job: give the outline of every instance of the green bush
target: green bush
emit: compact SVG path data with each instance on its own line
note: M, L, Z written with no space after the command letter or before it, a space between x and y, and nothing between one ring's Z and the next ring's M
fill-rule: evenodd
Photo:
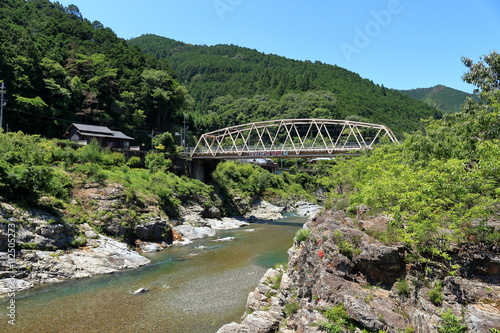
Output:
M131 168L140 168L142 165L140 157L134 156L133 156L127 161L127 165Z
M440 314L441 318L443 321L442 325L438 328L438 332L441 333L463 333L467 332L467 327L468 326L464 325L463 319L456 317L453 313L451 309L447 309L447 310L443 312Z
M167 132L157 135L153 138L153 144L154 148L165 152L169 154L173 154L177 153L177 147L174 143L174 139L171 133L170 132Z
M148 190L157 195L164 210L170 217L177 217L179 213L179 209L182 203L188 200L190 201L199 203L203 207L219 206L220 201L215 195L213 187L194 179L191 179L185 176L179 177L171 173L166 173L158 172L149 176L148 185Z
M398 294L407 296L408 295L410 294L408 283L405 279L398 279L395 285Z
M329 333L343 333L347 329L349 330L353 328L353 325L349 316L345 308L342 304L340 304L327 310L323 314L327 319L329 321L320 323L320 329L324 330Z
M441 282L437 282L434 288L433 288L429 291L428 296L429 300L434 304L438 306L441 306L443 302L442 285L442 283Z
M106 175L103 170L101 165L93 163L87 163L85 164L79 165L75 170L75 172L78 172L86 175L89 181L93 181L99 183L103 183L106 179Z
M125 158L124 154L117 152L107 152L102 155L102 163L106 165L119 166L124 165L125 163Z
M294 240L295 242L300 243L308 239L311 234L311 231L308 229L299 229L296 233Z
M167 170L171 165L172 164L171 160L165 158L165 157L164 153L150 152L146 155L145 160L145 166L149 169L152 174L159 172L163 172Z
M286 200L294 201L303 200L314 201L314 199L300 184L292 182L294 178L287 173L280 175L276 175L256 165L244 163L238 163L231 161L227 161L218 164L216 169L212 175L213 181L221 191L226 200L226 205L240 209L249 209L249 207L237 207L238 205L229 198L240 197L250 205L252 201L260 197L270 201L277 200L281 201ZM234 212L241 214L247 211Z
M102 162L103 154L102 149L96 139L92 139L89 144L86 145L82 147L77 150L77 156L78 162L83 163L94 163L98 164Z
M354 239L352 240L343 235L339 230L335 230L332 237L339 250L340 253L347 257L351 259L356 255L360 254L361 253L361 249L357 247L359 240L360 239Z
M292 301L285 304L284 309L285 317L289 317L294 314L297 313L300 308L298 303L296 301Z

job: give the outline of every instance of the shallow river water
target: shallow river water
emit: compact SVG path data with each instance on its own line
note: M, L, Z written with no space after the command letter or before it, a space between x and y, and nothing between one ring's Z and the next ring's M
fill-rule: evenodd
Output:
M253 290L267 269L278 263L287 262L287 249L291 247L295 233L306 222L305 218L288 217L282 220L265 223L256 223L240 229L219 232L216 238L235 237L233 241L215 242L214 238L195 241L191 245L173 247L161 252L147 255L153 262L149 265L139 269L86 279L42 286L17 295L16 304L16 326L7 325L7 316L0 325L0 331L5 332L154 332L177 333L208 333L215 332L226 323L239 320L244 311L248 293ZM142 287L150 290L146 293L133 296L131 292ZM4 299L0 304L3 309L8 305Z

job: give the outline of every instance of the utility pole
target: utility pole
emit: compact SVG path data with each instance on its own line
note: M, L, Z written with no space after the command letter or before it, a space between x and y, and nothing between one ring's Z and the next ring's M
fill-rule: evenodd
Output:
M5 88L4 82L2 80L0 87L0 131L3 127L3 109L6 104L6 101L4 100Z
M181 145L183 149L184 153L186 153L186 123L187 123L186 119L186 115L184 113L183 118L183 131L181 137L181 141L182 139Z

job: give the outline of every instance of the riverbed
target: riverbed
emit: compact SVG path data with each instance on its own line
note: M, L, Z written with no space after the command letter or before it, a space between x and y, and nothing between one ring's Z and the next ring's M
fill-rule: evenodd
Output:
M8 317L4 317L0 327L6 327L6 332L155 332L178 333L206 333L215 332L224 324L239 320L244 312L248 293L254 289L266 270L278 263L287 263L287 250L291 247L295 233L307 220L302 217L288 217L281 220L255 224L235 230L217 232L217 237L195 241L191 244L175 246L161 252L146 255L153 262L149 265L139 269L85 279L41 286L16 295L16 327L7 323ZM140 288L148 288L148 292L136 296L130 293ZM0 306L6 309L8 300L1 300Z

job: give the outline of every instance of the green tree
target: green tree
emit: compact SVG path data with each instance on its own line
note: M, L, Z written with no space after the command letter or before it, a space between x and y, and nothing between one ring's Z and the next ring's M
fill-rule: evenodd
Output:
M169 154L173 154L177 153L177 147L174 143L174 139L171 133L169 132L164 132L164 133L154 136L153 140L153 144L154 148L159 150L164 151Z
M186 88L180 85L174 80L170 74L165 71L153 69L145 69L142 74L141 94L145 107L149 111L148 118L148 127L155 128L161 130L167 129L182 108L187 104L187 92Z

